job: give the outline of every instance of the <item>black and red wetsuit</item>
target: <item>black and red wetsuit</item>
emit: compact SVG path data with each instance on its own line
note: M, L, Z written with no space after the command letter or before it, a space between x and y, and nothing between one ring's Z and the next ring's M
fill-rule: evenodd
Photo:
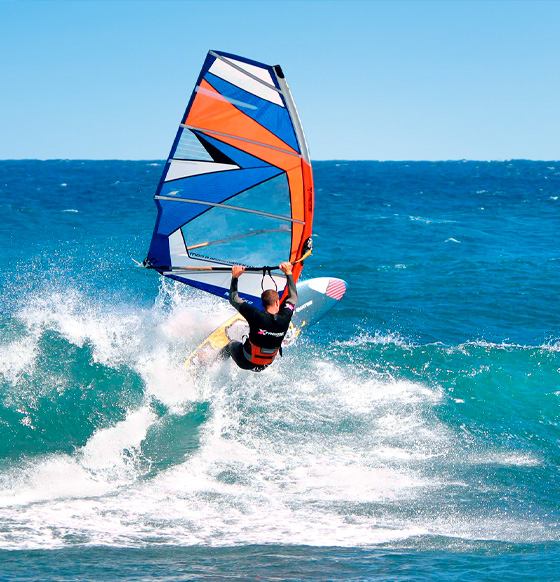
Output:
M250 329L249 336L244 343L233 341L228 345L228 352L239 367L247 370L260 371L266 368L274 359L280 349L283 340L288 330L297 301L297 291L292 275L287 275L288 295L281 303L277 314L272 314L261 310L245 302L239 297L237 288L238 279L232 277L229 298L230 302L248 322Z

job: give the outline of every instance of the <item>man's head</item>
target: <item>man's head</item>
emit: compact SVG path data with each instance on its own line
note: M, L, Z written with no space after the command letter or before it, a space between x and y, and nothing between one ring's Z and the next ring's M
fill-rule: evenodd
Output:
M274 290L269 289L265 291L261 294L261 299L263 304L264 310L273 313L277 313L279 306L279 297L278 293Z

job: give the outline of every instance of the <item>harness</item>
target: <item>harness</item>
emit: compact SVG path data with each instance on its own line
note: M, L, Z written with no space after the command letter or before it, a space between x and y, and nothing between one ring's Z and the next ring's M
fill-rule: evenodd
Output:
M244 343L243 353L247 360L256 365L262 366L266 366L272 363L276 356L281 350L281 347L273 348L264 348L256 345L248 339L251 349L251 353L248 353Z

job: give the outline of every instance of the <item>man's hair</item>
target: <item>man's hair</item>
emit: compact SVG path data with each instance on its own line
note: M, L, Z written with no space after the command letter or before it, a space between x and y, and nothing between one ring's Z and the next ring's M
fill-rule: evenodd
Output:
M279 299L279 294L274 290L270 289L265 291L261 294L261 298L264 308L269 307L274 305Z

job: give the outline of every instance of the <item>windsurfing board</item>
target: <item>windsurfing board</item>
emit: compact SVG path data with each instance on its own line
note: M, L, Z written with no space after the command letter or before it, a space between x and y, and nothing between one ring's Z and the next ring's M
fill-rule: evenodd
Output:
M293 344L302 331L313 325L318 321L340 301L346 292L346 283L342 279L326 277L320 277L297 283L298 300L289 330L284 341L284 346ZM190 354L185 363L186 367L190 369L200 366L207 366L213 363L222 349L231 341L238 341L243 342L249 331L249 327L245 319L239 313L235 314L217 328Z

